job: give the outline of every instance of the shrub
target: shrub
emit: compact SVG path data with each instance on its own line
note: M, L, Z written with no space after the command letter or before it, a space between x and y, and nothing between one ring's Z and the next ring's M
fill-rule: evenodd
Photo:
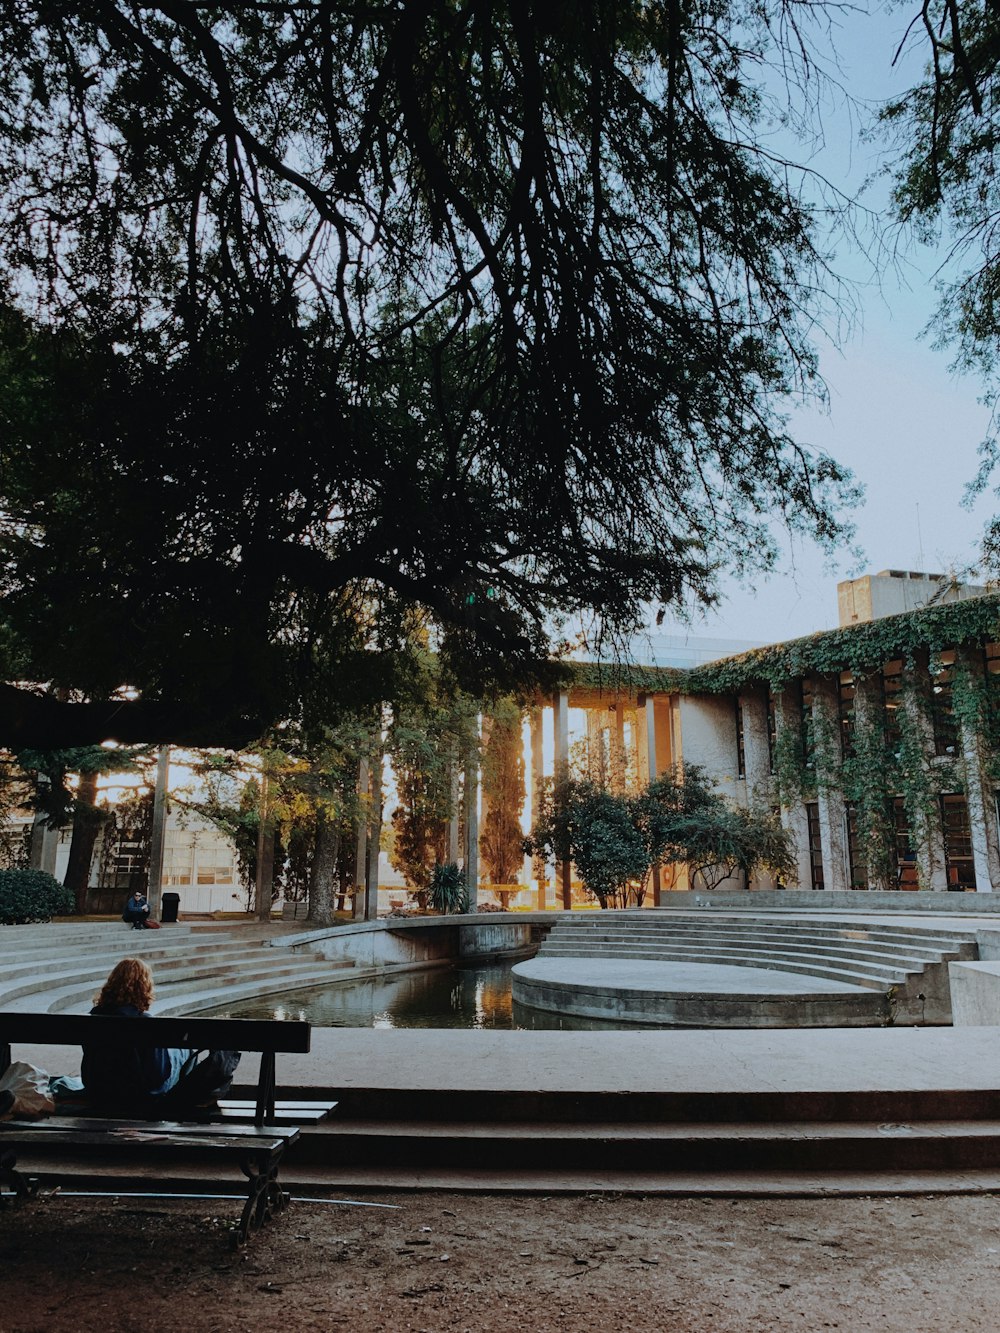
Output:
M73 894L53 876L40 870L0 870L0 924L19 924L48 920L54 915L72 912L74 908Z
M438 912L445 914L452 912L468 912L470 903L468 892L462 872L455 862L436 864L432 874L429 889L431 906Z

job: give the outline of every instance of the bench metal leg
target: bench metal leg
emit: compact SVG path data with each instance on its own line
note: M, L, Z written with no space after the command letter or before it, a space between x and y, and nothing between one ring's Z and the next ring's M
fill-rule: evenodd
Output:
M5 1184L13 1193L14 1206L21 1206L37 1194L37 1181L31 1180L16 1169L16 1155L11 1149L0 1151L0 1207L7 1207L7 1202L3 1194Z
M277 1181L281 1152L251 1156L241 1161L241 1167L249 1182L248 1196L238 1225L234 1234L234 1242L237 1247L243 1246L251 1234L288 1206L290 1198Z

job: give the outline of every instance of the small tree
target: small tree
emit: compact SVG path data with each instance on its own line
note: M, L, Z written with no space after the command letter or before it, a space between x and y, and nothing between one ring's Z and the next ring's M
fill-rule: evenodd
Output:
M687 864L692 878L710 890L741 870L748 878L762 868L781 878L795 878L790 836L774 815L731 806L697 766L689 765L682 775L675 769L655 780L637 797L613 795L588 780L568 782L544 794L541 816L526 845L530 852L573 861L585 885L604 907L640 906L644 900L644 883L651 867L664 861Z
M500 701L492 713L482 761L482 788L486 812L480 833L479 850L490 881L495 885L512 884L520 875L524 852L520 818L525 796L525 772L521 731L522 713L516 701L510 699Z
M686 765L682 774L675 768L652 782L639 799L641 821L646 835L651 864L666 861L688 865L692 885L700 878L703 887L710 890L742 870L748 880L758 869L766 869L780 878L794 878L795 865L789 835L773 814L731 806L697 765Z
M650 865L645 835L639 820L639 805L635 799L607 792L589 780L571 780L548 790L543 796L541 815L527 842L527 850L534 855L554 856L558 861L573 860L587 890L595 896L603 908L642 905L644 880Z

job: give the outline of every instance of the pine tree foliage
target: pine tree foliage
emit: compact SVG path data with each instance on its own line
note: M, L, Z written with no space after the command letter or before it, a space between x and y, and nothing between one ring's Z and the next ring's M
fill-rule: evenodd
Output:
M519 882L523 864L523 834L520 821L526 793L521 708L514 699L505 699L492 707L488 721L488 738L484 746L481 770L481 791L486 812L480 828L479 851L488 880L494 884L510 884Z
M414 615L467 689L537 680L562 617L591 617L610 634L632 631L650 603L710 603L721 567L763 568L774 559L774 518L829 544L843 535L836 508L851 492L844 471L788 434L783 407L817 385L809 334L831 286L796 170L763 144L774 66L796 62L812 7L806 0L750 5L734 0L545 0L541 2L293 0L266 4L21 0L0 9L0 287L8 295L0 332L0 583L6 680L54 682L85 694L61 704L4 687L0 719L21 745L56 736L240 744L299 711L393 698ZM123 682L140 693L105 706Z

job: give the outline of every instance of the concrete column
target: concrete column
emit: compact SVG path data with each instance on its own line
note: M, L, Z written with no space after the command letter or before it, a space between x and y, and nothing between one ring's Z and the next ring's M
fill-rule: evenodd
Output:
M798 885L803 889L811 888L811 867L809 851L808 822L804 803L798 795L781 792L780 816L782 825L790 832L793 843L793 853L796 862ZM798 686L791 686L782 691L776 698L776 729L779 739L785 730L793 730L798 733L801 727L801 696Z
M270 805L269 778L265 769L261 775L258 839L257 840L257 860L255 882L255 902L257 920L270 921L274 857L274 825Z
M880 675L872 675L864 677L855 677L854 715L856 746L870 748L869 737L876 738L878 744L882 745L884 701ZM884 847L877 844L870 849L862 845L859 850L865 861L864 870L870 889L888 890L897 888L895 874L888 883L883 877L881 867L885 855ZM859 819L863 817L875 831L873 836L880 841L879 829L885 829L885 836L893 839L892 854L895 858L894 840L895 834L891 819L885 811L897 793L884 791L881 795L882 809L872 812L858 810Z
M588 707L586 714L588 773L589 779L599 786L604 787L607 782L607 776L605 758L605 711Z
M623 795L625 790L626 755L625 750L625 705L618 701L611 710L610 745L610 789L616 795Z
M368 757L363 755L359 762L357 789L359 804L359 811L355 826L356 836L354 890L352 905L352 918L356 920L367 920L368 838L371 794L370 789L370 767Z
M479 806L480 794L479 739L477 726L477 735L466 756L464 775L464 871L470 911L476 911L478 903L479 867Z
M948 887L944 853L943 830L939 804L929 802L927 807L916 811L907 809L911 841L915 849L920 890L946 891ZM903 711L902 726L913 729L922 746L921 765L926 772L931 769L935 754L933 724L921 704L920 695L926 695L930 687L928 669L928 654L919 653L915 667L904 669L900 706Z
M29 852L29 868L41 870L54 876L56 862L56 856L59 839L59 830L52 827L43 813L37 811L33 819Z
M846 811L840 779L839 683L836 677L822 676L815 679L813 695L813 714L816 745L817 797L825 886L831 891L846 891L850 885L847 867L846 828Z
M742 713L746 794L747 804L752 809L770 810L773 803L773 783L771 777L768 732L767 694L765 688L747 689L739 695Z
M384 756L380 739L371 765L371 804L369 822L366 888L364 910L364 920L369 921L376 920L378 916L379 860L382 819L384 764Z
M655 702L653 694L640 694L638 700L637 716L639 737L640 762L644 783L651 783L658 776ZM660 865L653 865L651 872L653 907L660 907L662 899L662 879Z
M541 805L544 783L543 716L542 708L536 705L529 710L530 755L530 811L532 828L537 826L541 813ZM538 910L545 910L547 897L547 880L545 859L540 856L534 856L532 863L532 874L536 882Z
M567 691L560 691L553 697L555 750L555 782L557 790L569 778L568 695ZM557 891L561 899L562 910L570 910L572 905L572 863L567 861L556 863L556 876Z
M1000 884L1000 842L998 838L997 811L992 786L986 779L982 737L978 729L972 729L959 717L959 750L962 758L971 834L977 892L993 892L995 885ZM961 672L967 673L977 685L982 685L984 670L981 652L977 649L962 648L958 651L956 665Z
M626 774L626 788L635 792L642 783L641 775L643 768L639 747L640 719L638 707L627 708L627 718L629 725L629 733L626 751L628 770ZM629 770L631 775L629 779Z
M478 803L478 817L477 828L481 830L485 827L486 821L491 807L489 793L482 779L481 762L477 772L479 796ZM493 718L484 713L481 717L480 732L480 759L486 755L490 744L493 727ZM480 853L480 840L477 832L477 857ZM484 869L481 873L482 877L486 877L487 873Z
M458 864L461 855L459 807L460 801L460 788L458 766L453 762L450 768L450 805L451 813L448 824L448 839L447 858L450 863Z
M147 894L151 918L158 919L161 913L162 884L164 860L166 825L168 810L167 792L169 776L170 746L159 746L155 781Z

